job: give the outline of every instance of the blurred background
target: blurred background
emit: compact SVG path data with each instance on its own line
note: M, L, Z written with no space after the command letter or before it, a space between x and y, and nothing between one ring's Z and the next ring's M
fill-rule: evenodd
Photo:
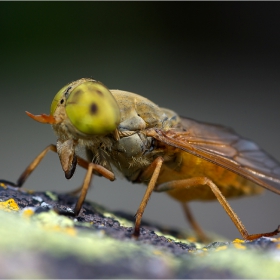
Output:
M157 2L43 2L4 2L0 2L0 49L1 73L0 77L1 97L0 126L1 131L0 162L0 178L15 181L32 159L50 143L55 143L56 139L50 126L37 123L26 116L25 109L35 114L49 113L51 101L58 90L68 82L84 77L91 77L102 82L110 88L131 91L147 97L160 106L172 109L181 115L204 121L222 124L233 128L244 137L252 139L280 162L280 115L279 111L280 89L280 20L279 13L280 3L208 2L161 3ZM280 197L266 191L262 196L231 200L231 204L238 214L250 233L274 230L280 222ZM102 178L95 178L87 198L113 210L122 210L135 214L145 190L144 186L130 183L120 177L114 183ZM56 155L50 152L24 186L29 189L70 191L81 184L85 171L78 167L74 177L69 182L65 178ZM232 238L240 238L239 233L218 202L201 203L193 202L191 207L197 220L204 229ZM183 229L187 227L180 205L165 194L153 193L144 215L145 220Z

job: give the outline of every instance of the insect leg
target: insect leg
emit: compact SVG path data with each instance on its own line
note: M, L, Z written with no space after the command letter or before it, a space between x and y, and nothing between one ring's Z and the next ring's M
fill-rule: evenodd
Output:
M89 169L89 166L92 165L93 165L93 170L94 170L104 177L112 181L116 180L115 179L115 177L114 173L113 173L104 167L100 165L89 162L84 159L80 157L77 157L77 164L81 167L86 168L84 169Z
M133 235L134 237L138 237L140 233L140 226L142 217L147 204L150 197L155 187L160 171L163 161L163 157L159 157L155 159L143 173L140 178L140 180L147 174L149 174L149 172L153 171L153 173L145 193L135 216L136 218L134 230Z
M32 172L38 165L45 156L46 155L48 151L52 151L57 152L56 146L52 144L48 146L31 162L18 179L16 184L11 183L13 187L21 187L30 175ZM1 182L4 182L2 179Z
M31 162L18 179L16 184L9 182L5 180L0 180L0 182L9 184L14 187L21 187L33 171L39 164L49 151L57 152L57 147L53 144L52 144L48 146ZM103 167L99 166L94 169L106 178L110 180L114 180L114 174ZM87 161L79 157L77 157L77 164L82 167L86 169L88 169L88 167L90 163Z
M264 236L268 237L276 235L280 232L280 226L274 231L266 233L254 234L250 235L247 231L245 227L237 215L230 206L226 199L223 195L219 189L211 180L206 177L196 177L187 179L180 180L167 182L162 184L157 187L156 191L165 191L178 190L188 188L193 188L199 185L206 185L211 188L212 192L213 192L217 199L229 216L237 228L244 239L249 240L253 240Z
M84 166L81 166L87 168L87 171L84 179L83 184L80 190L81 192L79 196L78 200L75 206L74 213L75 216L79 216L78 215L82 207L84 201L87 194L88 188L89 188L92 177L93 172L94 170L96 171L104 177L112 181L116 178L115 177L113 173L102 166L97 164L91 163L88 162L80 158L78 158L78 164L83 164ZM86 164L87 167L85 167Z
M181 203L185 216L191 226L201 241L205 243L209 241L209 239L198 224L195 219L187 203Z

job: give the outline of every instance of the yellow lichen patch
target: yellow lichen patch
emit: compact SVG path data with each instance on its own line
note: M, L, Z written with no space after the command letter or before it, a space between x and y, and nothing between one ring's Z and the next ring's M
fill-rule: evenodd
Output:
M238 244L243 243L246 241L240 239L236 239L232 242L235 243L240 243Z
M245 250L246 248L246 246L242 245L243 243L244 245L245 241L240 239L236 239L232 242L235 248Z
M4 210L5 211L11 212L12 211L19 211L20 209L20 208L17 203L16 203L14 199L8 199L8 200L1 202L0 203L0 209Z
M217 250L214 251L218 252L216 251L220 251L228 249L228 246L224 245L225 246L221 246L215 249Z
M34 213L35 213L33 208L29 207L26 208L22 210L22 215L24 218L28 218L34 215Z
M245 250L246 250L246 246L245 246L240 243L234 243L234 247L238 249Z
M187 240L188 242L192 242L193 243L197 242L197 238L194 236L190 237L188 237Z
M7 188L6 184L2 183L0 183L0 186L6 189Z

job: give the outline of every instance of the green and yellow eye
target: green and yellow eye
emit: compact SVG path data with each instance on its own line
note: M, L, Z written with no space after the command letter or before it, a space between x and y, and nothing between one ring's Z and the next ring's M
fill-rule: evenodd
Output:
M53 115L58 105L64 103L66 114L73 126L79 131L85 134L92 135L103 135L114 131L117 127L120 121L120 111L117 102L109 90L102 84L93 80L86 79L82 79L67 85L60 90L56 95L51 106L51 115Z
M53 115L57 107L58 103L59 102L61 101L64 95L66 90L69 86L71 84L68 84L65 86L60 90L59 91L55 96L52 102L51 107L50 114Z

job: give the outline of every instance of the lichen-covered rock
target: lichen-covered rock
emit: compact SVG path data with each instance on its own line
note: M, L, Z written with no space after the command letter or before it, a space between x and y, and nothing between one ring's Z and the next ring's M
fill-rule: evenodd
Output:
M7 278L280 278L280 239L272 238L262 238L252 242L245 242L241 240L236 240L232 242L217 241L210 244L202 244L190 242L185 239L178 239L179 233L175 236L163 234L158 227L144 223L138 241L131 237L133 222L133 217L125 220L124 215L116 215L95 204L86 202L77 218L60 215L54 209L71 212L76 200L73 196L47 192L41 192L19 191L2 184L0 188L0 217L1 221L0 232L0 278Z

